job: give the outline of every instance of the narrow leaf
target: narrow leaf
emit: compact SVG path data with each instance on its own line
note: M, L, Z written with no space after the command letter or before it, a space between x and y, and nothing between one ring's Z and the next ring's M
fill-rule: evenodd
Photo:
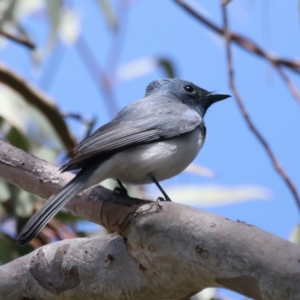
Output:
M172 64L169 60L161 58L155 57L144 57L127 63L121 66L117 71L115 75L116 82L123 82L131 80L148 74L154 71L161 66L165 72L167 77L175 77L175 73L174 68Z
M239 203L252 200L267 200L271 198L271 191L264 187L251 185L231 186L209 185L178 185L180 186L172 187L167 189L168 194L172 200L176 202L194 205L212 206L216 206L230 204Z
M214 171L205 167L198 165L194 163L190 164L184 171L185 172L197 175L208 177L216 177L217 175Z
M293 231L290 236L289 240L294 243L296 244L300 244L300 224L298 224Z
M97 2L99 5L99 6L103 12L105 17L108 24L111 29L116 30L118 29L118 24L117 19L113 12L111 5L111 2L107 0L97 0Z

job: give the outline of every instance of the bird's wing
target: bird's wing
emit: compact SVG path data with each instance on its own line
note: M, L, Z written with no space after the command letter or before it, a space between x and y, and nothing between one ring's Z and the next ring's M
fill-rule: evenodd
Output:
M80 168L83 162L93 157L102 155L109 155L118 150L150 142L168 139L191 131L204 122L199 114L182 103L178 103L167 99L163 104L154 102L149 105L143 105L142 101L136 102L134 107L128 106L119 113L114 120L101 127L90 136L81 142L74 150L79 154L62 167L62 170L67 170Z

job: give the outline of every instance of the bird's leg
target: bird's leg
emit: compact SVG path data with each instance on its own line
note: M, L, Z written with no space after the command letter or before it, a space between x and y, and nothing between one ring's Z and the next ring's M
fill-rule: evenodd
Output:
M116 187L114 190L115 193L117 194L121 194L125 196L129 195L128 194L127 190L126 189L120 180L116 179L118 180L116 180L119 186L120 187Z
M166 193L155 178L152 174L148 174L148 175L151 179L156 185L161 192L165 198L165 201L168 201L172 202L168 195ZM160 197L157 199L161 200L164 198Z

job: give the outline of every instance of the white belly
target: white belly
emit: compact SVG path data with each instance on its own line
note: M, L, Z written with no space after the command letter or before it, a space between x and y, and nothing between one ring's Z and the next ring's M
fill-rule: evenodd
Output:
M202 135L201 131L198 127L196 130L178 137L165 141L143 145L127 149L115 155L105 163L111 170L109 177L113 177L126 183L137 184L143 184L152 182L148 175L150 173L159 181L161 181L172 177L180 173L194 160L201 148L204 142L205 136Z

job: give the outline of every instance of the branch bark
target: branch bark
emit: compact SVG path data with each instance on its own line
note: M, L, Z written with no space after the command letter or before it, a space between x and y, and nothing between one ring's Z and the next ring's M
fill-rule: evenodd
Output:
M125 197L120 198L112 192L102 187L95 187L82 193L67 204L68 209L117 233L106 237L90 239L85 238L65 240L42 247L29 254L0 267L0 299L151 299L186 299L206 287L224 287L255 299L265 300L300 299L300 251L298 246L245 223L232 221L226 218L175 203L146 201ZM0 177L28 191L47 198L72 178L72 174L58 174L57 168L0 140Z

